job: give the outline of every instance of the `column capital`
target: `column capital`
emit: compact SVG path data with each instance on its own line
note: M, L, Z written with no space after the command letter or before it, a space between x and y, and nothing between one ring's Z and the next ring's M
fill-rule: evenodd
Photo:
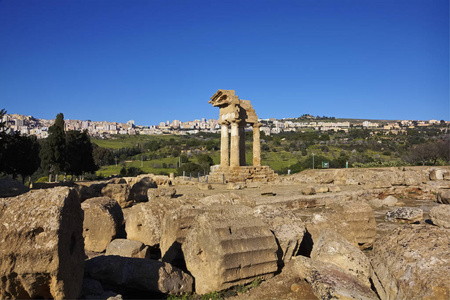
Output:
M228 125L231 123L227 121L222 121L218 123L221 125Z

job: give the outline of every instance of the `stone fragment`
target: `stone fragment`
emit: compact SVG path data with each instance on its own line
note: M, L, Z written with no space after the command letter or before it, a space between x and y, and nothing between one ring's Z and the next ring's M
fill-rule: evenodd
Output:
M199 190L212 190L212 185L207 183L199 183L197 186Z
M450 190L440 190L436 195L436 201L437 203L446 204L450 204Z
M118 290L135 290L145 292L157 292L165 294L179 294L192 292L193 288L193 277L174 267L167 263L161 262L155 260L114 256L99 256L86 261L85 272L89 277L98 280L104 285L106 284Z
M174 187L160 186L161 187L148 189L147 196L148 194L148 201L152 202L153 201L158 201L164 199L171 198L175 197L176 193L176 189Z
M392 207L396 206L398 201L394 196L389 196L384 199L383 200L383 206Z
M371 262L374 272L371 278L378 294L381 299L449 299L450 293L450 253L449 249L450 237L448 229L422 224L417 225L407 225L396 228L393 232L380 238L375 242L371 256Z
M322 185L314 187L315 192L318 193L325 193L329 192L329 190L328 186L323 186Z
M310 186L309 186L305 188L301 190L301 191L303 195L312 195L316 194L316 191L314 187Z
M197 293L202 294L225 289L233 286L250 282L257 278L269 278L277 271L277 252L278 248L274 236L267 226L260 220L244 213L240 213L241 209L236 207L232 209L223 208L212 211L208 211L197 217L192 227L188 232L185 241L182 246L187 268L195 278L195 288Z
M152 177L151 177L147 175L145 176L140 176L132 179L134 179L135 180L129 182L128 184L130 189L129 199L134 201L135 202L145 202L149 200L148 197L147 192L149 189L153 189L157 187L156 183L155 182Z
M114 255L126 257L139 258L149 258L150 256L149 247L144 245L142 242L126 239L115 239L107 246L106 250L105 255Z
M93 186L89 185L75 185L74 189L77 193L78 197L80 200L80 202L84 202L87 199L101 196L101 192L100 194Z
M369 279L372 271L371 268L370 261L366 255L356 246L352 244L336 232L328 229L323 229L318 239L314 244L313 250L311 253L311 258L327 263L331 263L339 267L344 270L344 272L357 278L363 284L368 287L370 287Z
M0 179L0 197L12 197L20 195L29 191L29 187L28 189L25 185L16 180L5 178L7 179Z
M376 198L374 199L372 199L368 201L368 204L373 208L379 208L383 207L383 200Z
M270 227L269 228L274 234L279 246L278 256L280 267L287 263L291 258L297 254L306 231L305 225L301 218L290 210L280 207L265 205L254 207L253 215L259 218Z
M161 223L161 232L162 230L160 245L162 261L167 262L177 267L184 269L185 267L184 255L181 247L185 240L187 234L194 222L195 217L205 211L205 208L200 206L184 205L180 205L177 207L172 209L170 213L166 213Z
M172 185L172 179L171 181L170 177L162 175L157 175L152 177L157 186L168 186Z
M439 169L434 168L430 170L430 180L435 181L440 180L444 180L444 175L446 172L445 170Z
M332 193L337 192L341 192L341 191L340 187L335 185L332 185L328 187L329 191L330 192L334 192Z
M440 205L433 207L430 211L430 217L433 223L434 224L440 227L444 227L445 228L450 229L450 205L448 205L440 204Z
M85 242L85 249L89 251L99 252L103 252L112 240L117 237L124 235L123 228L124 220L122 210L116 201L107 197L97 197L88 199L81 204L81 206L84 212L83 235Z
M269 185L271 186L264 186L261 190L261 195L264 196L274 196L277 194L274 191L273 186Z
M34 190L16 197L0 199L0 298L9 299L13 298L17 299L34 298L74 299L79 297L82 285L84 265L83 218L83 212L75 191L66 187L58 187L52 189Z
M106 185L106 186L102 188L101 193L104 197L108 197L117 201L118 204L123 208L125 208L131 206L133 202L134 201L130 199L130 189L128 185L129 184L123 183L118 184L112 183Z
M377 295L369 287L362 283L355 277L346 273L345 271L333 264L328 263L302 256L298 256L294 261L294 265L293 268L300 277L305 279L310 284L315 295L320 299L348 299L371 300L378 299Z
M254 199L245 195L232 192L231 193L223 194L218 194L209 196L199 200L199 203L206 206L223 205L239 205L251 207L255 207L256 203Z
M365 201L347 201L332 205L331 208L323 212L314 214L306 223L307 229L314 243L319 237L322 230L327 228L335 231L341 235L353 244L357 246L361 249L365 249L371 247L375 238L376 232L376 224L372 208Z
M154 246L160 243L161 235L161 221L166 211L163 206L150 202L142 202L144 203L139 203L129 208L123 210L125 221L125 230L127 234L127 239L139 241L145 244L145 245Z
M398 208L387 212L385 216L385 221L388 222L411 223L419 222L424 219L423 218L423 210L418 208L406 207L400 207Z
M245 188L245 187L244 183L242 183L236 182L238 183L233 182L229 182L228 184L227 182L226 189L229 190L241 190Z

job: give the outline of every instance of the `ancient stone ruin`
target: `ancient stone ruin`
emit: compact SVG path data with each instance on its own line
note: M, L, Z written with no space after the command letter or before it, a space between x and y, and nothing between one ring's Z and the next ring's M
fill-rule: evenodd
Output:
M249 100L242 100L236 95L234 90L218 90L211 98L209 103L216 107L220 107L219 118L219 122L221 126L221 160L220 167L209 176L213 182L221 182L226 181L230 182L253 181L272 181L276 178L276 174L271 170L269 166L261 166L260 128L261 124L258 121L258 117ZM253 127L253 166L246 166L245 147L245 128L247 123ZM231 133L231 140L229 137L229 130Z

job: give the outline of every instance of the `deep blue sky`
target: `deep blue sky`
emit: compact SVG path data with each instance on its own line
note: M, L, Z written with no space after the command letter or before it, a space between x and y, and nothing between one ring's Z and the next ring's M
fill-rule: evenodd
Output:
M251 100L259 118L295 117L305 114L375 119L450 119L449 96L449 0L241 0L237 1L151 0L0 0L0 107L10 112L51 119L61 112L69 119L125 122L133 118L139 125L150 125L172 119L218 118L218 110L206 102L218 89L234 89L241 99Z

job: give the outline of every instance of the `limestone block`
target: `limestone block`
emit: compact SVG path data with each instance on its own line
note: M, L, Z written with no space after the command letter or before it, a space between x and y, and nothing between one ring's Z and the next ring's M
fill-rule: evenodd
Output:
M148 176L140 176L133 179L136 179L130 182L129 183L130 193L129 198L130 200L134 200L134 202L145 202L149 200L148 198L147 191L150 189L156 188L157 186L153 178L147 175Z
M179 268L185 268L184 256L181 247L185 240L188 231L193 224L196 216L204 212L205 208L201 206L183 205L179 205L178 207L171 209L170 213L165 214L161 223L161 232L162 230L160 245L162 261L167 262Z
M433 207L430 211L430 217L433 223L434 224L440 227L444 227L445 228L450 229L450 205L448 205L440 204L440 205Z
M316 191L314 187L310 186L309 186L305 188L301 191L303 195L312 195L316 194Z
M170 264L149 259L123 257L119 256L99 256L86 261L86 273L89 277L100 281L103 285L107 284L114 288L124 290L136 290L144 292L158 292L166 294L175 294L192 292L193 288L193 278L179 269L172 266Z
M392 233L381 237L374 244L371 259L371 263L374 271L372 279L377 292L381 299L448 299L450 295L450 265L450 253L449 249L450 239L448 229L422 224L417 225L407 225L396 228Z
M292 212L292 210L281 207L265 205L261 205L254 208L253 213L254 216L260 218L263 222L269 226L269 228L274 234L279 246L279 263L281 266L290 261L293 256L297 255L298 252L306 231L305 225L299 216Z
M222 194L218 194L209 196L199 200L199 203L206 206L223 205L239 205L251 207L255 207L256 203L255 199L251 197L241 194L230 192L232 193Z
M450 190L440 190L436 195L436 201L437 203L446 204L450 204Z
M172 185L172 179L171 181L170 177L162 175L157 175L152 177L157 186L168 186Z
M333 185L329 186L328 185L329 192L334 192L332 193L337 192L341 192L341 188L340 190L339 186Z
M389 196L383 199L383 206L392 207L396 206L398 201L394 196Z
M373 208L379 208L383 207L383 200L376 198L374 199L372 199L368 201L368 204Z
M440 169L431 169L430 172L430 180L434 181L439 180L444 180L444 175L446 172L444 170Z
M398 208L387 212L385 216L385 221L389 222L410 223L420 222L423 218L423 210L418 208L406 207L400 207Z
M34 190L17 197L0 199L0 298L8 299L13 298L19 299L34 298L74 299L79 297L82 285L84 265L84 245L82 233L83 227L83 212L75 191L66 187L58 187L52 189Z
M344 270L344 272L357 278L361 283L370 288L370 284L369 280L372 271L371 268L370 261L366 255L356 246L352 244L336 232L328 229L324 229L315 243L311 254L311 258L327 263L331 263L339 267Z
M294 261L294 265L293 268L300 277L306 279L311 286L314 293L319 299L348 299L371 300L378 299L377 295L368 287L362 283L355 277L346 273L345 271L333 264L328 263L302 256L298 256Z
M87 199L101 196L101 192L100 194L93 186L89 185L75 185L74 189L77 193L78 197L80 200L81 203Z
M231 182L227 184L226 189L229 190L239 190L244 189L245 186L244 183L237 183Z
M123 208L125 208L131 206L133 202L130 198L130 189L128 185L129 184L123 183L118 184L112 183L106 185L106 186L102 188L101 193L104 197L108 197L113 199L116 200L119 205Z
M161 221L166 211L162 205L159 205L152 202L142 202L144 203L139 203L129 208L123 210L125 221L125 230L127 234L127 239L139 241L145 244L145 245L154 246L160 243L161 235Z
M316 193L325 193L329 192L329 190L328 186L323 186L322 185L314 187Z
M171 198L175 197L176 193L176 189L173 187L161 186L157 188L151 188L147 190L148 201L152 202L153 201L158 201L164 199Z
M212 186L211 184L203 183L199 183L197 186L199 190L212 190Z
M29 189L23 185L23 184L16 180L10 179L0 179L0 197L12 197L20 195L29 191Z
M115 239L107 246L106 250L105 255L114 255L126 257L141 258L149 258L150 256L149 247L144 245L142 242L126 239Z
M116 201L107 197L97 197L88 199L81 204L81 206L84 212L83 235L85 242L85 249L89 251L99 252L103 252L111 241L118 236L122 235L124 220L122 210Z
M272 276L277 270L277 253L278 247L271 231L262 221L250 215L239 213L239 209L229 210L224 209L206 212L197 217L192 227L188 232L185 241L182 246L187 268L195 278L196 293L202 294L225 289L235 285L248 283L258 277L267 278Z
M361 249L365 249L372 246L376 233L376 224L372 208L365 201L347 201L332 205L331 208L323 212L314 214L306 223L307 230L311 235L313 242L318 239L322 230L326 228L334 230L353 244L357 246Z

